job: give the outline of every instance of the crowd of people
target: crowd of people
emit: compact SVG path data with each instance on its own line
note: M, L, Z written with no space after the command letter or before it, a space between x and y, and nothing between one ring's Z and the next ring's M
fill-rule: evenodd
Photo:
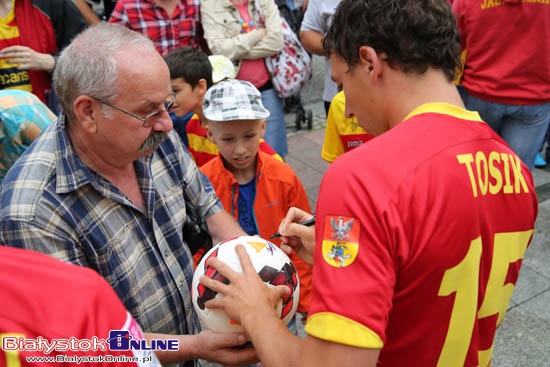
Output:
M107 338L109 330L130 330L134 338L178 341L178 349L119 353L119 357L140 357L135 366L198 366L207 361L224 365L304 366L334 364L345 366L402 366L413 360L423 366L490 366L495 329L502 323L512 293L502 291L503 281L515 285L525 251L533 236L538 207L531 170L550 162L549 149L541 156L550 127L549 46L545 31L550 21L549 5L541 2L453 0L387 0L289 1L289 7L301 13L300 38L307 51L325 58L323 99L327 118L322 157L331 164L322 181L316 208L312 210L302 183L285 160L288 151L283 99L278 96L265 60L283 50L282 16L274 0L0 0L0 278L0 338ZM239 275L215 258L208 263L231 282L226 284L204 277L200 282L226 297L206 302L207 307L222 309L247 332L222 335L202 328L191 302L191 279L199 255L192 255L183 230L190 204L196 208L215 244L237 236L283 234L273 241L290 255L302 281L298 325L307 335L299 336L293 325L282 325L274 306L288 291L286 287L265 288L242 248L237 249L244 271ZM44 355L44 351L0 351L0 365ZM511 39L500 36L512 19L529 24L528 32L513 32ZM67 295L81 300L68 311ZM301 226L314 212L316 226ZM62 351L76 358L88 355L81 351Z

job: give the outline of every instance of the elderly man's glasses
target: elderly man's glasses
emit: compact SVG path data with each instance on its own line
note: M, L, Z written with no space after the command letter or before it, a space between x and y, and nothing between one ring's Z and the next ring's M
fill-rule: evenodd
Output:
M137 115L122 109L100 99L93 97L97 101L105 105L115 109L123 113L142 121L143 127L148 128L154 125L158 121L162 114L170 110L173 106L175 102L176 96L173 92L166 99L164 103L165 108L151 113L143 117Z

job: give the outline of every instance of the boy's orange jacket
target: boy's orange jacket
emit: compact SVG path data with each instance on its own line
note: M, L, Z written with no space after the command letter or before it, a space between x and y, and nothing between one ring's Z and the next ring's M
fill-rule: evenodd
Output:
M256 173L256 196L254 200L254 218L261 238L267 239L278 231L279 225L290 207L294 206L311 213L308 199L302 184L291 167L284 163L263 152L258 151ZM237 203L239 192L239 185L231 173L224 167L222 159L219 155L200 168L205 175L210 179L217 195L220 199L224 207L234 218L238 220L238 210ZM290 257L296 268L300 279L300 301L297 312L307 312L309 308L311 291L312 267L293 252ZM275 245L280 246L281 239L270 239Z

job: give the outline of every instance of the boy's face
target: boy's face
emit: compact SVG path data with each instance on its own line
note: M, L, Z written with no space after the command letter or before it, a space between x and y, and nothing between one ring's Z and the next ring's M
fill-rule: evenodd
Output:
M209 138L218 146L220 153L225 161L226 168L233 173L255 170L256 157L259 147L259 143L265 132L265 120L239 120L235 121L226 121L222 122L216 121L209 121L208 134Z
M176 98L174 106L172 109L176 116L180 117L185 115L191 111L195 113L200 113L202 109L202 104L205 92L206 92L206 81L202 78L194 88L188 83L181 78L177 78L175 79L171 79L171 83L172 91L176 94Z

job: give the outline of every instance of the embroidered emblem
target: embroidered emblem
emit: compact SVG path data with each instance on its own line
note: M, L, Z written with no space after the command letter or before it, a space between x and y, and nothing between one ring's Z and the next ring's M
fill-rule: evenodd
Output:
M324 259L329 265L340 268L351 265L357 257L359 247L360 223L354 218L339 216L327 216L325 219L324 232L322 244L322 253Z

